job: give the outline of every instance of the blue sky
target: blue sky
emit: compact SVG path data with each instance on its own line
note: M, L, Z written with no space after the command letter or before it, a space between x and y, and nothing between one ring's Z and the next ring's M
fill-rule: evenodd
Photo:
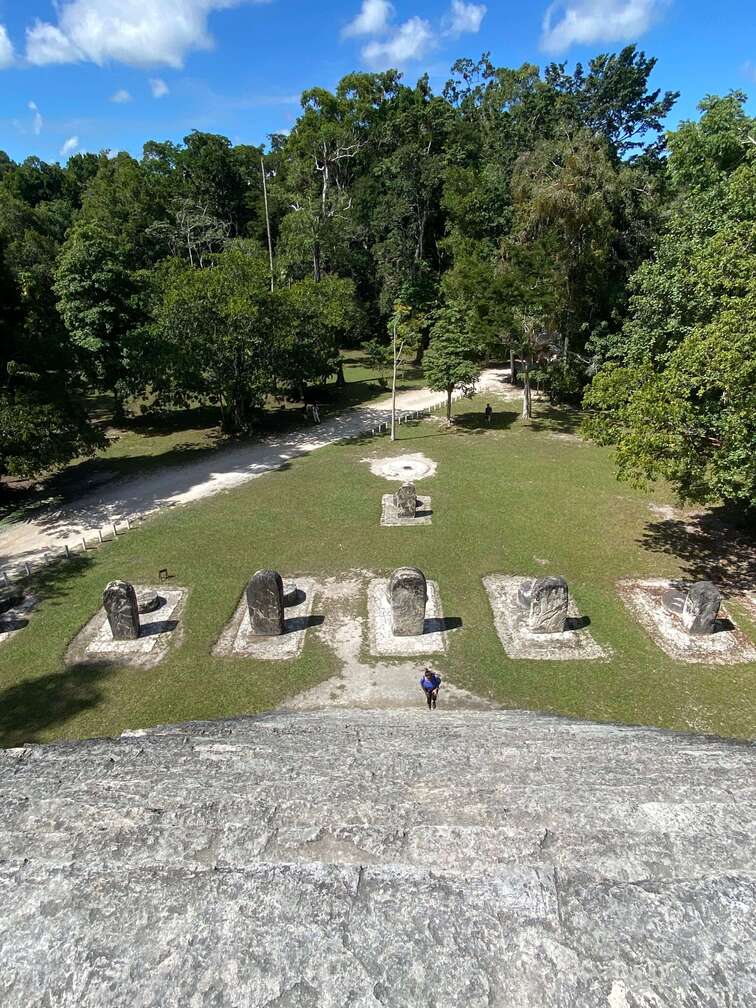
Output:
M296 118L300 90L315 85L331 88L349 70L400 67L411 84L426 70L440 89L455 58L490 50L497 65L583 60L631 41L659 59L654 86L683 92L670 124L693 115L701 96L741 88L756 97L756 6L749 0L558 0L550 5L547 0L336 0L332 2L295 0L0 0L0 145L16 160L33 153L47 160L63 160L75 150L126 149L138 155L145 139L180 139L193 128L223 133L236 142L261 143L272 132L288 130Z

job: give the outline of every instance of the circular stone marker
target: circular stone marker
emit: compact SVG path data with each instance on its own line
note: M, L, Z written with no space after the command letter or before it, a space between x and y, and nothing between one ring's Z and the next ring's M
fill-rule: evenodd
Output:
M301 590L293 583L284 583L283 590L283 603L285 607L290 607L301 604L306 599L305 592Z
M165 603L165 599L155 591L146 591L138 594L137 600L138 606L138 613L143 614L153 612L162 607Z
M372 459L365 459L369 464L372 473L388 480L402 482L415 481L434 476L437 468L437 463L421 453L413 453L390 458Z

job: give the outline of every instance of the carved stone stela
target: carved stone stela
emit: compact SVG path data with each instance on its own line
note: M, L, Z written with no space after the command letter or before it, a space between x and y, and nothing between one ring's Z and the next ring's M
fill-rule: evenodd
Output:
M107 585L103 594L103 603L114 640L134 640L139 638L140 630L139 605L134 585L124 581L113 581Z
M424 631L425 613L428 595L426 578L419 569L410 567L396 569L390 578L388 590L392 617L393 632L395 636L415 636L422 635Z
M254 574L246 589L246 596L252 633L258 636L276 636L284 633L284 591L282 578L278 572L270 570L260 570Z
M568 586L565 578L554 576L525 581L518 590L518 602L525 612L528 629L533 633L541 634L560 633L564 632L568 613L569 597Z

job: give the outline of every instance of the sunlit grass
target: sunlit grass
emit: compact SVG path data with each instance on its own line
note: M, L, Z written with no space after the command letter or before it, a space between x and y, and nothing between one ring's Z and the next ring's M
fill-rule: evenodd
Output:
M337 671L335 656L310 633L300 659L282 664L212 657L209 651L234 610L246 580L258 568L272 566L284 573L336 574L355 568L387 571L404 563L417 565L439 583L446 616L462 618L463 628L452 635L449 654L439 663L450 680L509 707L551 711L590 719L647 724L740 737L754 736L752 693L754 665L708 666L676 663L659 650L624 608L615 590L616 579L628 576L675 576L687 571L673 550L650 549L639 541L660 520L649 511L648 501L672 502L662 491L650 496L617 483L608 451L560 436L573 432L576 418L568 411L553 411L529 424L518 420L514 404L499 404L492 429L482 424L483 399L456 404L460 423L450 431L434 420L401 428L397 446L384 438L332 446L302 458L235 491L169 512L91 555L79 568L63 568L29 627L0 649L0 737L4 743L118 733L128 727L265 710ZM96 610L104 584L116 577L152 584L163 566L191 591L183 621L183 642L154 670L64 669L63 656L69 641ZM508 660L498 641L481 577L490 572L564 575L596 639L614 654L607 662L541 662ZM436 476L421 485L433 498L434 524L418 528L379 528L380 497L389 487L362 460L368 455L423 451L439 464ZM742 625L753 635L756 628L741 618Z

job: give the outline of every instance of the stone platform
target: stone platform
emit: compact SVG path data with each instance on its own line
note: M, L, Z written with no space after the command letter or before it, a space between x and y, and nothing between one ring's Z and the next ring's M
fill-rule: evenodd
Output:
M0 751L3 818L0 828L0 990L7 1008L95 1008L136 1005L142 1008L520 1008L744 1008L753 1003L756 878L752 825L756 806L756 760L753 747L675 733L583 723L526 713L349 712L287 714L167 727L124 738Z
M402 526L409 527L417 525L432 525L432 497L417 495L417 509L414 516L407 517L399 514L395 503L393 494L382 495L382 502L380 523L381 527L395 527Z

